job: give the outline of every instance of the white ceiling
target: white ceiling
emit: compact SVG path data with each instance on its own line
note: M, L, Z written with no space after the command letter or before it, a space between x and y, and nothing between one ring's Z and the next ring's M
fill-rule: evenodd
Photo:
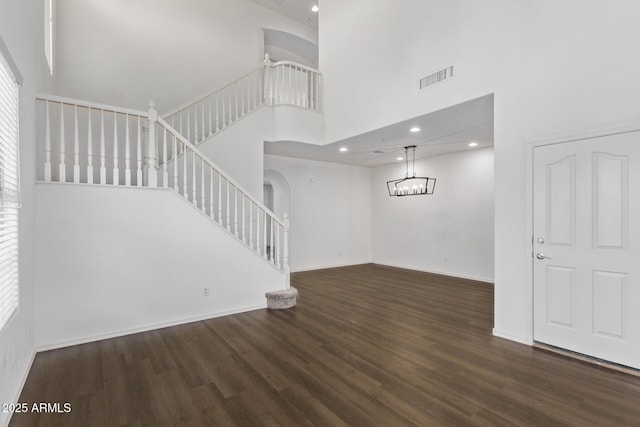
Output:
M317 30L318 28L318 13L311 12L311 9L314 4L318 4L318 0L249 0L262 6L279 13L293 20L309 26Z
M395 162L398 156L404 157L404 146L416 145L416 159L491 146L493 145L493 95L488 95L483 97L415 118L330 144L321 146L289 141L265 142L265 154L372 167ZM413 134L408 130L416 125L421 131ZM340 152L339 147L348 147L348 152ZM467 145L472 142L477 142L477 146L472 148ZM383 153L374 153L379 150Z

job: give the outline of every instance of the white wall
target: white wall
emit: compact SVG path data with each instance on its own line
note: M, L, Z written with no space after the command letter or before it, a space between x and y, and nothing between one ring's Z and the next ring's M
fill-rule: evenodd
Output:
M437 177L434 194L429 196L403 197L389 197L386 185L387 181L405 176L405 162L373 168L372 225L372 259L375 263L493 282L494 250L493 148L485 148L429 158L416 161L416 176Z
M279 106L273 107L263 106L227 128L219 132L197 147L228 175L259 201L262 201L262 188L264 181L263 157L264 153L264 141L270 141L291 140L303 142L317 143L323 139L324 126L321 114L296 107L286 106Z
M315 112L294 106L281 105L273 107L273 124L274 122L273 135L265 140L274 141L294 141L317 145L321 145L325 144L325 128L324 117L322 113Z
M524 342L532 342L531 237L527 232L526 165L527 141L563 133L578 132L637 117L640 110L640 56L635 55L640 34L637 18L640 14L640 2L633 0L568 0L564 1L544 0L532 2L503 0L484 1L458 0L443 2L415 0L378 0L373 8L370 1L323 0L320 24L320 65L324 78L327 142L333 141L433 111L489 93L494 93L495 207L495 334ZM455 79L423 91L417 90L417 79L448 65L455 65Z
M263 28L272 28L284 31L317 43L317 35L310 27L293 21L247 0L189 0L173 1L139 0L134 2L126 0L57 0L57 41L58 91L60 95L140 109L145 109L150 98L155 101L159 112L167 111L195 97L218 88L234 80L262 63L264 46Z
M0 332L0 403L10 403L18 401L21 386L28 372L34 353L34 262L33 258L34 248L33 223L34 211L34 185L35 175L34 164L36 139L35 94L43 90L51 83L46 74L48 72L44 54L43 17L43 1L26 1L0 0L0 34L11 54L24 80L19 92L20 112L20 138L22 194L22 207L19 213L20 253L19 264L20 298L18 311L4 328ZM0 425L7 425L11 414L0 412Z
M40 348L51 348L237 312L266 307L265 292L286 288L284 275L170 190L125 188L45 183L36 185L36 204L35 232L38 243L36 251L36 345ZM208 298L203 295L205 286L211 290Z
M297 271L371 262L371 170L367 168L266 155L265 160L265 169L273 170L283 175L287 181L290 189L291 249L291 271Z
M527 2L523 11L522 26L522 56L519 63L520 72L496 90L495 117L496 241L496 310L495 333L526 342L532 341L531 235L528 231L526 192L526 179L524 168L528 141L564 133L581 132L640 116L640 56L629 54L637 49L636 40L640 39L640 29L635 18L640 15L640 2L620 0L613 2L591 0L559 2ZM611 77L611 70L616 70L615 77Z
M524 2L507 0L489 0L480 2L472 0L435 1L431 0L381 0L373 3L365 0L328 0L323 1L319 29L319 62L323 77L325 115L328 143L363 133L489 94L494 88L494 82L510 71L500 68L504 58L508 58L516 48L512 33L518 31L517 21L520 12L515 5ZM419 79L453 64L455 79L422 91L418 89Z

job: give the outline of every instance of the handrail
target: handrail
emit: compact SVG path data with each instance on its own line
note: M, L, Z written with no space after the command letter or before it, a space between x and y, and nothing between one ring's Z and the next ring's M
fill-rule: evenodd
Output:
M113 106L80 100L48 94L37 94L35 99L46 101L50 101L70 105L75 105L81 107L89 108L97 110L102 110L110 112L140 116L148 118L148 112L126 108Z
M226 84L219 88L202 96L197 97L184 103L176 108L173 109L163 114L161 118L166 118L175 114L185 109L190 106L199 102L209 97L214 94L232 86L237 83L243 79L264 68L264 64L258 67L238 78L227 84Z
M281 65L289 65L309 71L315 73L321 74L319 70L291 61L277 61L279 62L274 62L269 66L274 67Z
M264 64L257 67L238 78L224 85L219 88L204 95L194 98L167 112L162 115L163 119L173 115L182 110L205 99L214 94L232 86L257 71L265 68L266 64ZM321 74L319 70L291 61L278 61L268 63L268 66L275 67L282 65L289 65L315 73Z
M232 179L165 120L161 118L153 117L149 128L150 145L162 160L162 166L149 172L156 176L158 186L171 188L178 194L236 238L282 272L288 277L288 242L289 224L286 217L281 219L259 201L255 199Z
M157 122L177 137L187 148L198 156L221 176L237 189L248 197L252 199L255 205L274 218L280 225L284 226L284 221L279 218L276 214L260 202L252 198L249 193L234 180L224 173L222 170L194 145L191 143L174 128L163 119L159 117Z
M174 127L194 145L198 145L262 106L292 105L314 111L321 111L321 95L322 79L319 70L291 61L271 62L267 53L262 65L214 91L195 98L162 115L163 119Z

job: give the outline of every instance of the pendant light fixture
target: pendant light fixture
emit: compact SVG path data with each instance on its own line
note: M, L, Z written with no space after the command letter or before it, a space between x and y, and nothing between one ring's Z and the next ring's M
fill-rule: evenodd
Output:
M415 155L416 145L404 147L405 151L406 173L403 179L392 180L387 182L389 196L396 197L419 195L432 195L434 191L436 179L428 177L416 177L415 168ZM412 152L412 166L413 172L411 178L409 175L409 155L408 155L410 148Z

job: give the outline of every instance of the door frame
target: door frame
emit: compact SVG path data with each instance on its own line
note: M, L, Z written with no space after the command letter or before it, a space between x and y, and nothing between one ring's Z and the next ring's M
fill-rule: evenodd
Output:
M537 147L587 140L603 137L640 131L640 118L602 124L585 130L559 133L541 137L532 138L525 140L526 148L525 164L526 188L525 192L526 232L526 251L528 258L528 282L526 298L529 314L527 318L527 331L526 344L534 345L534 237L534 217L533 213L534 183L534 152Z

